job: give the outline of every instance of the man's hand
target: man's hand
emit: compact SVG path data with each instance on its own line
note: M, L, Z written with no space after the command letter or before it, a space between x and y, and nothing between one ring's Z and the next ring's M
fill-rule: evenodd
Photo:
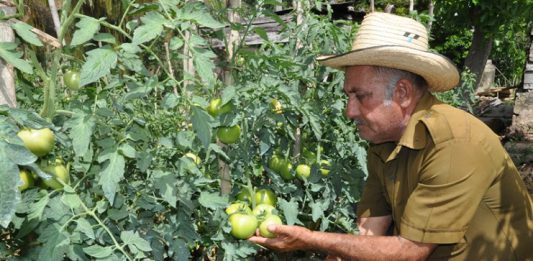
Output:
M261 245L271 249L284 252L289 251L309 249L309 247L305 241L306 238L310 238L313 232L306 228L298 226L278 225L269 225L268 230L277 235L275 238L267 238L259 236L254 236L248 239L250 241Z

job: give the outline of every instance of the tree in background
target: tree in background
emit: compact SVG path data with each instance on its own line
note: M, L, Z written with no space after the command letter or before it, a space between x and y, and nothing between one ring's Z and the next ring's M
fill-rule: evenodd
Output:
M476 87L478 83L486 62L493 49L497 49L499 62L506 67L505 72L509 73L513 78L522 74L525 57L525 48L527 41L526 35L533 16L533 0L503 0L487 1L471 0L465 1L451 0L435 1L435 12L436 26L432 32L435 38L433 45L439 51L452 58L457 63L470 70L476 77Z

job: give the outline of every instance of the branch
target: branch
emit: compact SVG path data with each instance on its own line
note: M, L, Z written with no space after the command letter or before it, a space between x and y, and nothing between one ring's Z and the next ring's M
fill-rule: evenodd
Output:
M59 48L62 47L61 42L60 44L59 40L48 34L36 28L32 28L31 31L36 34L36 35L42 42L55 48ZM12 18L8 20L9 24L14 24L22 21L19 20L14 18Z

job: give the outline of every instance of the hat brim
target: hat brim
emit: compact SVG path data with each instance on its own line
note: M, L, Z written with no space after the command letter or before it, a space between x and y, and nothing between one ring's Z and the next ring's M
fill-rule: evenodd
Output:
M390 46L380 46L354 50L343 54L337 55L322 56L317 58L320 64L338 69L343 69L348 66L363 65L369 65L386 67L404 70L420 75L427 81L429 90L433 92L443 92L454 88L459 82L460 77L456 66L447 58L439 54L414 49L400 46L388 45Z

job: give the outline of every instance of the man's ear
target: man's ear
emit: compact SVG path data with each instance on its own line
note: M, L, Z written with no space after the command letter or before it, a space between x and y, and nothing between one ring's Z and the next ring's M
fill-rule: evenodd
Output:
M406 79L400 79L396 84L396 86L394 92L394 96L399 105L403 108L407 108L413 105L414 102L416 102L415 95L416 97L416 92L415 87L412 82Z

